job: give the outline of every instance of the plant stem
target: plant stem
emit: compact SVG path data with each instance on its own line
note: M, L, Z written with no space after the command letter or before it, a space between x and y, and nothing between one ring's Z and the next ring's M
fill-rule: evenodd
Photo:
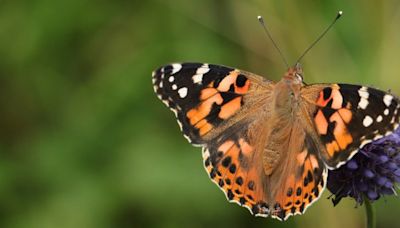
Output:
M375 212L374 208L371 204L371 202L367 199L364 200L366 212L366 222L367 228L374 228L376 227L376 223Z

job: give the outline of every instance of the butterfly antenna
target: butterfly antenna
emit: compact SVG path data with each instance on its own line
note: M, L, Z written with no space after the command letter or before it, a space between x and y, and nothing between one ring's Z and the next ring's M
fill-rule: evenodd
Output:
M282 59L288 68L289 68L288 62L286 60L281 51L270 34L266 26L262 17L263 16L258 16L257 18L262 26L264 30L275 47L279 53Z
M308 47L298 59L296 62L297 63L299 63L302 58L315 46L318 42L331 28L342 15L344 13L341 11L339 11L336 16L332 23L328 26L320 36Z

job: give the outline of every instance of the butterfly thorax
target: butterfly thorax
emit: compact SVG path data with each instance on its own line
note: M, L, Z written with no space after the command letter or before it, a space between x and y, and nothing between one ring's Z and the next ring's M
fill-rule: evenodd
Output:
M300 90L302 86L303 82L302 81L301 68L295 69L297 68L290 68L276 85L273 94L273 98L274 110L280 113L280 112L287 113L288 109L291 109L298 100L300 95Z
M267 143L264 150L263 159L264 171L266 175L270 175L274 170L276 166L280 163L282 157L288 150L292 129L293 123L296 119L295 117L298 112L298 107L300 96L300 90L303 84L302 80L301 69L300 67L295 67L289 69L279 82L275 85L272 97L272 104L273 108L271 113L271 117L267 127L270 129L268 136Z

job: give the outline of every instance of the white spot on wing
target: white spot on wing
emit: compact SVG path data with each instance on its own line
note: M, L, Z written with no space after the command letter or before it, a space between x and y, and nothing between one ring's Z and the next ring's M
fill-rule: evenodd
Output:
M362 86L364 87L362 87L358 90L359 96L365 98L369 98L369 94L367 90L369 88Z
M169 104L169 101L165 100L162 100L161 98L161 100L167 107L171 106Z
M203 74L195 74L192 78L193 82L196 83L201 83L202 81Z
M172 69L173 67L171 74L174 74L180 71L182 67L182 65L177 63L173 64L172 65Z
M198 68L195 75L193 75L192 79L194 83L201 83L202 81L203 75L207 73L210 69L208 64L203 64L202 66Z
M383 101L388 108L391 104L393 97L392 95L386 94L385 96L384 94Z
M181 131L183 131L183 125L182 124L178 119L177 122Z
M208 64L203 64L199 69L198 67L196 74L204 74L208 72L209 72L210 69Z
M365 117L363 121L363 125L366 127L368 127L373 123L373 119L369 116L368 115L366 116Z
M177 89L177 85L175 84L173 84L172 87L173 90L176 90Z
M377 122L381 122L383 119L384 118L380 115L379 115L376 120Z
M193 142L191 140L190 137L183 133L184 138L186 138L190 144L191 143ZM192 145L195 146L197 145ZM178 123L179 125L179 122Z
M176 109L172 108L169 109L175 114L175 116L176 118L178 114ZM178 124L180 124L179 120L178 119Z
M168 80L169 82L173 82L174 80L174 76L170 76Z
M373 140L376 140L382 138L382 135L376 135Z
M359 97L360 95L360 100L358 104L358 108L364 109L368 106L369 102L368 103L369 94L367 90L369 88L365 87L361 87L358 91Z
M185 98L187 95L188 89L185 87L183 87L178 90L179 95L181 98Z
M384 115L386 115L386 117L389 113L389 109L385 109L384 111Z
M367 99L362 97L361 98L359 102L358 107L359 108L363 109L365 110L369 103Z
M389 131L385 133L385 136L387 136L393 133L391 132L393 131Z
M361 148L365 145L373 141L369 139L362 141L359 147L360 148ZM356 152L358 151L357 149Z
M163 88L163 82L162 80L159 84L159 88Z

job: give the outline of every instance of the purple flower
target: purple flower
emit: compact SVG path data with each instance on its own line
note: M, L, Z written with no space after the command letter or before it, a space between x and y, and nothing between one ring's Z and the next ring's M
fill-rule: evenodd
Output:
M391 195L395 193L395 187L397 183L400 183L400 128L396 128L398 129L392 134L370 143L361 148L355 156L345 164L338 169L329 171L327 186L333 196L332 201L334 205L337 205L341 199L348 196L354 198L358 204L362 204L365 198L371 201L376 200L385 195Z

